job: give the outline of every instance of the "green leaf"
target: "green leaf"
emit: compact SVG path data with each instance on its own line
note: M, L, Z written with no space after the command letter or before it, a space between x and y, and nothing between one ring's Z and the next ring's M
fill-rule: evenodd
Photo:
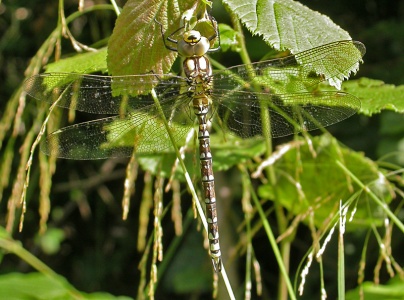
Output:
M78 73L85 74L98 72L107 73L107 65L106 61L107 49L103 48L96 52L88 52L84 53L76 54L74 56L58 60L57 62L51 63L46 66L46 72L51 73L55 72L74 73Z
M328 80L328 84L341 90L341 84L344 79L348 78L353 69L357 69L362 58L366 50L362 43L355 41L338 41L315 48L290 56L284 57L285 65L287 60L294 60L286 66L282 65L283 61L279 65L264 69L261 76L256 76L254 81L261 85L266 85L277 94L298 93L305 91L311 91L318 88L318 83L324 81L323 86L325 83L324 78Z
M346 300L366 299L367 300L381 300L379 299L388 300L395 300L404 299L404 281L397 276L391 279L388 283L383 285L381 284L376 284L372 282L366 282L361 285L363 286L358 287L354 290L348 291L346 295Z
M277 50L283 50L287 49L294 54L319 46L342 40L352 40L348 33L332 22L330 18L317 12L311 10L307 7L297 2L290 0L259 0L248 2L241 0L224 0L231 10L239 17L242 22L253 34L262 35L264 41ZM324 74L327 80L331 78L327 76L327 73L332 71L338 69L338 65L329 64L326 62L322 63L320 58L318 63L313 67L318 74ZM359 64L355 62L350 68L333 79L330 84L339 88L342 80L349 77L351 72L356 72L359 68ZM351 45L350 47L344 50L346 54L356 61L360 61L364 51ZM304 61L300 61L298 56L296 59L299 63L304 63ZM328 71L323 73L324 70Z
M180 27L181 13L190 8L195 2L191 0L182 1L174 0L167 1L153 0L129 0L123 8L121 13L116 22L115 27L108 44L108 68L111 75L125 75L144 74L149 72L153 72L157 74L163 74L169 71L177 55L176 52L166 49L164 45L160 27L155 21L162 23L166 36L172 33Z
M385 84L383 81L366 78L362 78L357 80L351 80L343 84L343 90L348 92L356 96L361 99L362 103L361 113L370 116L379 113L383 110L390 110L401 113L404 113L404 103L403 99L404 91L404 85L397 86L389 84Z
M239 52L240 50L240 45L239 45L236 37L237 33L236 32L233 28L226 24L219 24L220 39L221 51L225 52L231 49L231 51L235 52Z
M111 299L128 300L132 298L122 296L118 297L105 293L99 293L87 294L76 291L74 289L63 277L55 278L51 279L40 273L20 274L22 273L12 273L0 276L0 299L17 300L59 300L82 299L89 299L106 300Z
M337 208L340 200L344 202L356 192L361 190L358 186L352 183L338 166L336 161L341 161L358 178L367 185L379 196L387 202L391 199L389 193L390 185L381 174L375 163L362 154L340 146L336 140L329 135L324 135L312 138L313 148L318 156L314 157L307 144L301 140L291 142L283 146L291 148L274 163L275 170L278 175L276 186L261 186L259 190L260 196L269 199L274 199L273 195L277 196L276 201L295 215L306 213L310 207L314 209L314 221L317 226L321 226L324 220L328 218L330 213ZM378 218L374 216L369 216L369 205L358 205L353 223L347 225L352 226L356 220L360 220L361 225L374 223Z
M348 33L332 22L330 18L312 10L298 2L290 0L257 0L253 1L237 0L224 0L223 2L238 16L243 24L255 35L261 35L266 42L277 50L289 49L293 54L308 49L335 41L351 39Z
M265 151L265 144L261 138L247 139L243 140L230 135L226 137L228 141L224 142L220 139L220 135L212 135L211 140L211 146L213 153L213 165L215 171L225 171L238 164L243 163L249 159L262 155Z

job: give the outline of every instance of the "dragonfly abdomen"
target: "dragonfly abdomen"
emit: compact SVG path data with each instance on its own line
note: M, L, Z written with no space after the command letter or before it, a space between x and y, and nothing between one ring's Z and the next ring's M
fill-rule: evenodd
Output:
M210 139L207 121L207 117L210 106L210 100L207 96L202 94L194 98L193 103L194 112L198 119L199 126L198 133L200 159L200 163L202 182L208 227L208 236L210 248L210 252L215 271L220 272L221 268L221 252L219 242L219 236L217 218L216 200L212 157L210 146Z

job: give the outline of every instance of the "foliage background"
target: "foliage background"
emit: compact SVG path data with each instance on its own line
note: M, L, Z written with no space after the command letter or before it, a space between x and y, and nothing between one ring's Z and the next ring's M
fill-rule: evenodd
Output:
M139 175L136 192L132 199L131 209L127 221L121 220L121 202L126 160L83 162L59 160L52 188L52 207L47 234L38 237L39 224L38 205L36 198L37 188L33 184L28 191L28 207L24 231L12 233L14 238L21 241L24 247L65 278L79 290L88 292L105 291L115 295L127 295L135 298L139 277L137 266L141 257L136 248L138 229L139 206L135 204L142 194L143 176ZM311 8L329 16L332 20L350 33L353 39L361 41L367 46L367 52L360 70L360 77L368 77L399 85L404 83L404 3L400 1L377 0L355 1L319 1L300 1ZM29 60L54 28L57 21L57 1L30 1L18 0L11 3L3 2L0 6L0 115L4 112L7 101L20 85L24 77L24 72ZM201 246L201 238L190 224L191 229L182 241L177 254L157 290L157 299L183 298L189 300L191 294L196 297L210 294L211 266L205 250ZM375 160L392 151L397 150L404 131L404 117L390 112L383 112L370 118L357 115L333 127L331 131L341 142ZM87 45L102 40L111 34L115 20L114 12L96 12L81 22L76 22L72 29L75 37ZM237 170L216 174L219 197L229 199L221 210L240 212L240 191L234 183L238 176ZM267 253L267 242L258 238L254 242L258 257L263 265L273 266L262 270L265 279L266 295L273 295L277 287L278 270L275 259ZM2 256L0 273L23 272L33 271L26 263L11 255ZM310 238L310 233L301 228L293 250L292 270L296 269L307 249L304 241ZM355 287L360 252L354 252L346 258L347 289ZM248 49L253 61L259 60L268 49L257 36L247 40ZM304 297L308 299L318 298L317 275L315 269L309 277ZM336 242L328 247L329 260L323 262L330 274L336 274ZM215 3L213 13L219 23L230 21L219 3ZM326 273L330 300L335 298L335 279ZM174 230L168 220L164 229L164 242L172 241ZM235 55L217 54L229 66L239 63ZM7 204L4 200L0 204L0 226L5 224ZM66 16L77 9L76 1L65 1ZM364 237L349 233L346 238L354 247ZM16 153L26 130L22 123L15 146ZM231 243L235 235L222 226L226 242ZM174 274L182 273L188 284L173 282ZM402 238L394 240L393 249L400 249L404 246ZM68 41L63 41L64 53L74 52ZM185 194L182 200L185 213L190 202ZM3 198L7 199L12 190L9 186L3 193ZM235 275L234 282L238 282L241 290L243 278ZM32 182L38 181L38 170L32 173ZM16 164L9 175L10 180L16 176ZM395 257L403 263L404 258L398 250ZM242 262L236 272L243 274ZM387 280L388 276L384 272L382 280ZM79 116L81 121L85 121L86 116ZM372 269L367 275L372 279ZM240 219L235 212L234 220ZM376 250L373 259L378 259Z

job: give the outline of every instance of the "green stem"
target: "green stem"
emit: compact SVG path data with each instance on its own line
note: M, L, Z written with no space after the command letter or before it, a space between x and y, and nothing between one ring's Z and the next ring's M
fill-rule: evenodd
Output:
M118 17L120 14L120 9L115 0L110 0L110 1L112 4L117 15Z
M344 236L345 226L346 216L343 209L341 204L340 203L339 218L339 225L338 248L338 299L340 300L344 300L345 298L345 267L344 244Z

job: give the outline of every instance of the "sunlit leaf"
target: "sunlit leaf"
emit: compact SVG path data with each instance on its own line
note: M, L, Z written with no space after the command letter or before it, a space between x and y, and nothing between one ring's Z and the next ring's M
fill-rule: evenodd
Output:
M348 33L332 22L330 18L310 9L297 1L287 0L258 0L249 2L242 0L223 0L229 7L240 19L243 24L255 35L261 35L266 42L278 50L282 50L289 49L292 53L296 53L305 50L324 44L339 40L346 40L351 39Z
M48 64L46 67L46 72L51 73L55 72L76 73L82 73L82 74L99 72L106 73L107 71L107 65L106 61L107 49L103 48L96 52L78 53L71 57L64 58L52 63Z
M247 2L243 0L223 0L229 7L240 19L243 24L255 35L261 35L264 41L277 50L289 50L293 54L322 45L341 40L350 40L351 38L348 33L332 22L330 18L315 11L313 11L298 2L290 0L259 0L252 2ZM339 88L341 80L348 77L351 72L356 72L359 67L359 63L353 65L346 71L329 83ZM319 65L314 67L318 74L324 74L327 80L331 78L327 76L328 71L336 67L328 62L319 61ZM346 54L358 59L361 57L360 51L351 45L349 49L345 49ZM297 57L296 58L299 63L305 63ZM326 70L325 74L322 70Z
M343 84L343 90L352 94L361 99L362 104L361 113L370 116L379 113L383 110L391 110L400 113L404 113L404 85L397 86L390 84L385 84L383 81L366 78L360 78L362 79L349 81Z
M124 6L120 15L117 20L108 45L108 68L111 75L125 75L144 74L150 72L158 74L168 73L176 57L176 53L165 48L159 24L155 23L157 21L161 23L166 34L170 35L181 26L181 13L192 7L195 2L190 0L183 1L173 0L162 1L158 0L129 0Z
M368 300L381 300L379 299L388 300L393 300L404 299L404 281L397 276L389 280L388 284L382 284L378 283L378 284L371 282L365 282L362 286L358 287L354 290L348 291L345 299L350 300L354 300L362 298Z

